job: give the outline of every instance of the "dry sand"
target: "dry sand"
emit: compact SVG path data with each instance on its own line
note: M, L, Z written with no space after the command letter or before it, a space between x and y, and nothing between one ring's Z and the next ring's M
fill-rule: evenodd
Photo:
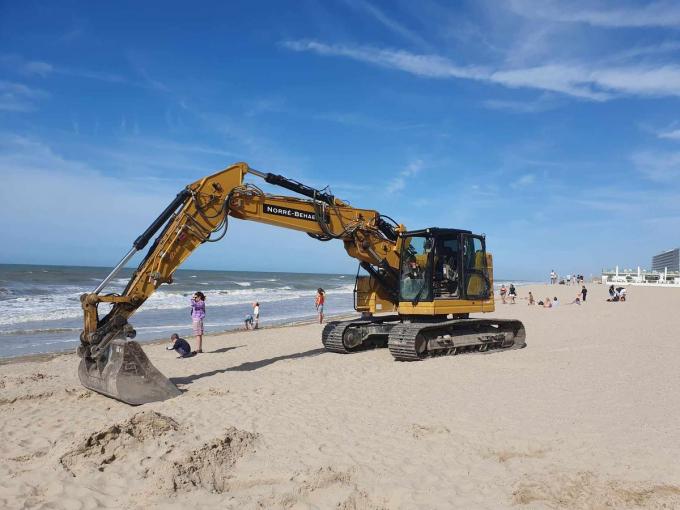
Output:
M134 408L83 389L77 381L75 354L0 366L0 508L410 508L680 508L680 290L630 287L627 303L605 303L606 286L592 284L586 305L564 305L576 295L577 287L533 287L536 298L557 295L564 304L551 310L528 306L521 298L516 305L497 305L496 316L520 318L527 328L528 348L504 353L437 358L417 363L396 363L385 349L344 356L322 351L319 324L221 335L207 339L206 353L182 361L159 345L145 347L152 362L186 392L174 400ZM519 288L520 299L529 288Z

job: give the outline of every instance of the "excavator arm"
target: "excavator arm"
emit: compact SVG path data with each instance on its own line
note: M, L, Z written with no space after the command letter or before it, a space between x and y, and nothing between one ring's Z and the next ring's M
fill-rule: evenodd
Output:
M341 240L348 255L358 260L371 277L364 280L363 289L374 296L365 303L386 302L396 304L401 239L398 234L406 229L402 225L391 225L375 210L354 208L330 194L275 174L258 172L242 162L188 185L134 243L131 249L114 269L93 292L80 296L85 318L78 355L82 358L79 370L81 382L87 387L131 404L138 404L170 398L180 391L150 363L137 343L125 340L134 338L135 332L127 319L163 284L172 283L174 272L202 243L219 241L226 233L230 217L302 231L321 241ZM107 285L135 254L144 249L158 232L157 236L121 294L102 294ZM243 183L246 174L251 174L269 183L300 194L303 198L266 194L256 185ZM112 303L111 309L103 318L99 317L98 308L101 303Z

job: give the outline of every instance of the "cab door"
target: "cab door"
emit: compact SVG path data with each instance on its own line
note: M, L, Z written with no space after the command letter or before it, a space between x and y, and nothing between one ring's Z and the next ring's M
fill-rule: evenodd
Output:
M485 239L481 236L469 234L462 234L464 278L464 286L465 298L469 300L481 299L485 300L490 298L492 290L488 274L487 261L485 246Z

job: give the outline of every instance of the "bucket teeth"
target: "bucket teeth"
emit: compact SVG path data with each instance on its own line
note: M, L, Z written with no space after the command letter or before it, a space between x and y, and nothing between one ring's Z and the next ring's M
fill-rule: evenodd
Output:
M159 371L154 367L137 342L120 339L112 340L106 349L98 359L86 358L81 359L78 372L81 383L87 388L132 405L139 405L151 402L166 400L180 395L181 391Z

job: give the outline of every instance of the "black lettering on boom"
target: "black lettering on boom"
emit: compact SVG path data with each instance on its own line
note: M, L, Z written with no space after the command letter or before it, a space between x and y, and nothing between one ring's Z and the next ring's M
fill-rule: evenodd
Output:
M269 214L294 218L309 221L316 221L315 215L314 213L290 208L276 206L269 204L264 203L263 211L265 214Z

